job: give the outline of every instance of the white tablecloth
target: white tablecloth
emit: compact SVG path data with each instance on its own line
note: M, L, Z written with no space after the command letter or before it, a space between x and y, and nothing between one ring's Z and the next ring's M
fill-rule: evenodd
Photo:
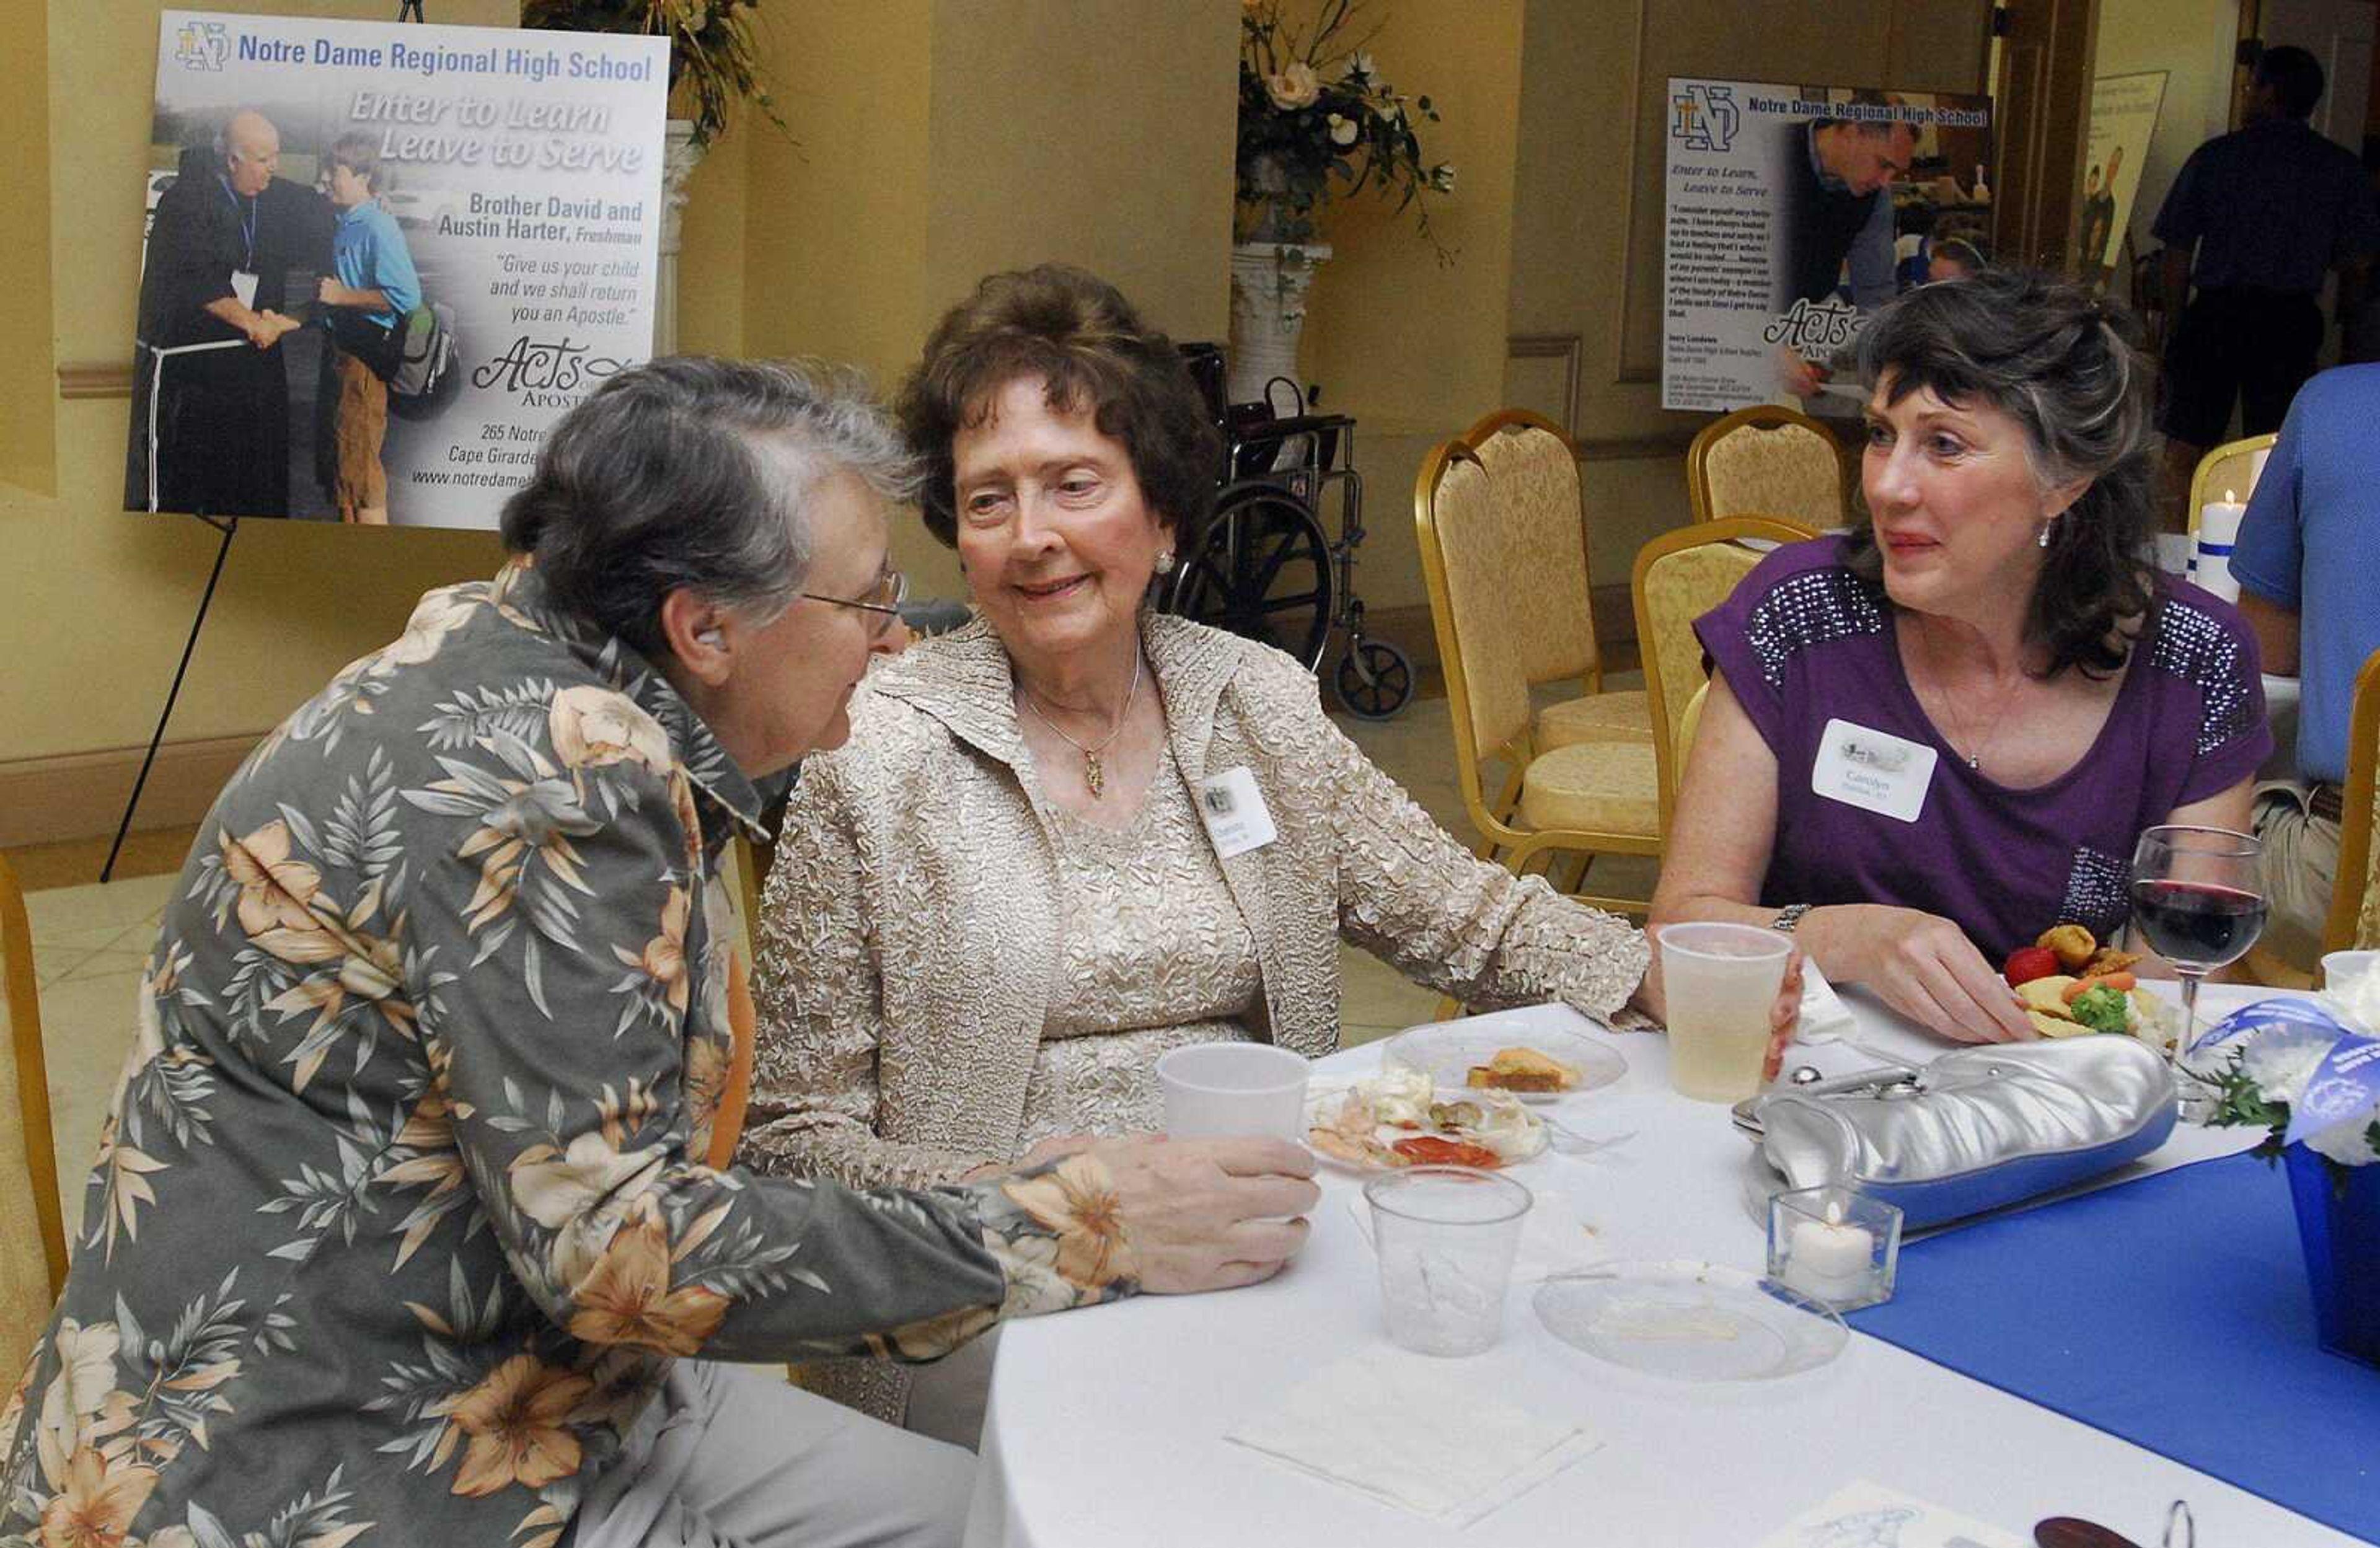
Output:
M2206 1476L1859 1334L1829 1367L1777 1383L1735 1386L1677 1386L1609 1367L1553 1338L1535 1319L1526 1285L1515 1287L1500 1344L1485 1356L1446 1362L1448 1383L1577 1421L1607 1440L1601 1450L1457 1536L1482 1543L1745 1548L1859 1477L2025 1535L2037 1518L2078 1514L2153 1542L2168 1500L2188 1498L2207 1548L2293 1548L2353 1541ZM1446 1548L1448 1530L1285 1468L1221 1438L1290 1384L1361 1348L1384 1344L1375 1263L1342 1198L1360 1179L1332 1169L1306 1252L1270 1284L1186 1299L1146 1296L1111 1307L1021 1321L1003 1329L966 1548ZM1640 1131L1617 1151L1584 1159L1542 1155L1514 1174L1560 1192L1616 1258L1696 1258L1761 1272L1765 1240L1742 1201L1755 1162L1723 1106L1691 1103L1668 1089L1666 1043L1657 1035L1606 1034L1566 1010L1547 1006L1524 1014L1609 1041L1631 1063L1621 1083L1561 1102L1560 1118L1591 1135ZM1944 1048L1852 993L1860 1046L1815 1045L1789 1058L1835 1073L1876 1063L1860 1050L1920 1060ZM2143 1170L2228 1154L2252 1143L2249 1131L2182 1130ZM1378 1062L1377 1046L1326 1060L1326 1072L1359 1073ZM2219 1013L2249 992L2217 986L2201 1006ZM2057 1265L2043 1264L2043 1299L2058 1295Z

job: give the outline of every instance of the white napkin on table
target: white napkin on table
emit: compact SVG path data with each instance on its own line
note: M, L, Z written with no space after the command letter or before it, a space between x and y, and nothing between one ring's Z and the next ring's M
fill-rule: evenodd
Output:
M1450 1376L1460 1364L1375 1345L1341 1360L1290 1389L1273 1409L1229 1432L1225 1439L1449 1527L1467 1527L1599 1447L1602 1441L1574 1423L1535 1416L1514 1406L1466 1394Z

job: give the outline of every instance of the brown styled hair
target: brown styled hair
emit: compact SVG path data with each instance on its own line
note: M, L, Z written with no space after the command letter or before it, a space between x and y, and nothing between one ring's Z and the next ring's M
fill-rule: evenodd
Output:
M1097 429L1123 446L1146 502L1184 557L1195 551L1210 515L1224 454L1222 440L1180 352L1166 335L1150 327L1115 287L1079 268L1052 263L990 276L940 320L896 402L897 422L925 473L921 503L927 526L942 543L956 546L953 442L959 431L981 424L1000 390L1019 380L1041 380L1049 406L1059 412L1090 411Z

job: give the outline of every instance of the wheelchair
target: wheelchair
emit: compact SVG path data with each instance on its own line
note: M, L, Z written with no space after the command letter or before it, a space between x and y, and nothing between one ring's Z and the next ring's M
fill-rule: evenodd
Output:
M1232 405L1226 401L1224 356L1219 345L1192 344L1180 346L1226 444L1212 523L1199 550L1184 556L1160 600L1168 611L1277 647L1318 672L1330 655L1334 632L1345 639L1330 678L1336 698L1348 712L1364 720L1390 720L1410 702L1415 685L1410 659L1399 646L1365 632L1365 605L1353 587L1356 550L1364 540L1361 476L1354 466L1354 419L1344 415L1305 414L1301 391L1284 377L1268 384L1268 400L1284 389L1302 412L1277 417L1268 404ZM1326 504L1336 508L1337 536L1327 531L1320 516Z

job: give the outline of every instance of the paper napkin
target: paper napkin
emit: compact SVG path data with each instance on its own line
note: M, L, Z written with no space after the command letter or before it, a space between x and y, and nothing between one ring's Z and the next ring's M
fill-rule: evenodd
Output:
M1448 1379L1449 1362L1375 1345L1340 1361L1290 1389L1274 1408L1229 1433L1225 1438L1300 1469L1450 1527L1467 1527L1598 1448L1602 1441L1573 1422L1534 1415L1512 1404L1463 1395Z
M1821 1504L1760 1541L1756 1548L1865 1548L1869 1544L1888 1543L1900 1548L2028 1548L2025 1541L2010 1531L1988 1526L1863 1479L1847 1485Z

